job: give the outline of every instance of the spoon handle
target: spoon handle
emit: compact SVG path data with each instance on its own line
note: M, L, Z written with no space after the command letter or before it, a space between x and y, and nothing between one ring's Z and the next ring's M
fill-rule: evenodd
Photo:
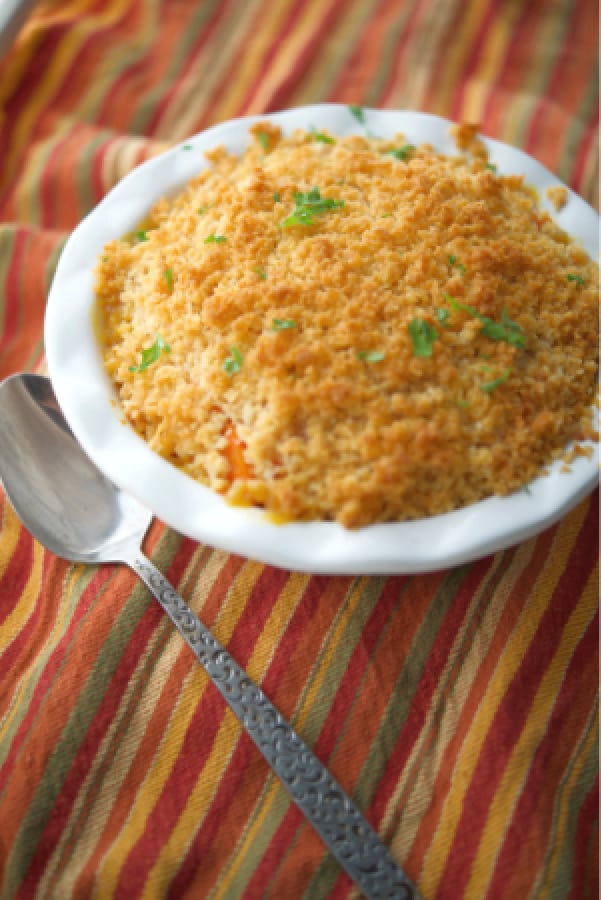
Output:
M416 888L392 858L384 845L349 797L258 687L202 623L156 567L140 553L124 561L132 567L160 603L211 679L299 807L338 861L369 900L420 900Z

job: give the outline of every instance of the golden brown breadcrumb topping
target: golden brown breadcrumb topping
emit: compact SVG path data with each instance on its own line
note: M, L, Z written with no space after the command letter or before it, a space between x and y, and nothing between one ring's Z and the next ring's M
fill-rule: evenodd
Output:
M597 313L598 268L537 205L535 194L516 176L503 176L487 165L486 151L473 126L459 126L455 132L462 154L446 157L427 146L413 147L400 136L394 140L298 131L287 137L267 121L252 127L253 141L240 159L218 147L207 155L211 164L173 198L160 199L138 233L107 244L98 263L96 289L103 320L103 358L127 421L156 451L186 473L238 504L259 505L284 520L336 520L349 527L434 515L522 487L560 455L568 441L589 438L598 362Z

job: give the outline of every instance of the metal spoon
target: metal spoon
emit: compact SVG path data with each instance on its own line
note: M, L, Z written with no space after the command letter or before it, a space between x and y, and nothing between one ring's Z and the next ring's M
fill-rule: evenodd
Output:
M7 495L18 516L34 537L55 554L69 560L88 563L123 562L132 568L152 592L292 797L343 868L368 898L410 900L420 900L415 887L389 854L383 843L333 777L254 683L200 621L152 563L141 553L140 547L153 515L106 479L84 453L71 432L56 401L50 381L41 375L14 375L0 384L0 475Z

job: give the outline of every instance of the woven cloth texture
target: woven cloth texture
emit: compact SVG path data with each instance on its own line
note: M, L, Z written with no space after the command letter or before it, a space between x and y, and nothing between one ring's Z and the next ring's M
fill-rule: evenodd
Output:
M598 896L598 498L596 491L556 525L523 544L467 565L427 575L384 577L324 577L280 570L196 543L154 521L144 550L307 741L358 805L428 900L555 898L575 900ZM39 0L0 63L0 378L19 371L44 371L43 318L48 289L64 242L82 217L134 166L166 147L225 119L319 102L420 110L480 124L484 133L528 151L596 207L598 163L598 9L592 0ZM2 495L0 505L0 898L17 898L291 898L339 900L359 895L267 766L149 593L127 567L73 565L53 556L32 539Z

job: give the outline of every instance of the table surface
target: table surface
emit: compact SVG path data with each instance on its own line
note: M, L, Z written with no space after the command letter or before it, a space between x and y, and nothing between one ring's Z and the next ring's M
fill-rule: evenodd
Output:
M382 577L324 577L280 570L195 543L154 521L144 545L147 553L323 760L427 898L581 898L598 896L598 495L596 491L558 524L523 544L465 566L425 575ZM598 199L598 14L595 0L447 0L162 0L38 0L0 63L0 375L44 370L43 319L48 288L66 237L81 219L132 167L172 144L224 119L320 102L419 110L480 124L484 133L527 150L594 206ZM124 566L75 566L53 556L33 540L0 493L0 897L12 898L344 898L358 894L295 807L143 585Z

